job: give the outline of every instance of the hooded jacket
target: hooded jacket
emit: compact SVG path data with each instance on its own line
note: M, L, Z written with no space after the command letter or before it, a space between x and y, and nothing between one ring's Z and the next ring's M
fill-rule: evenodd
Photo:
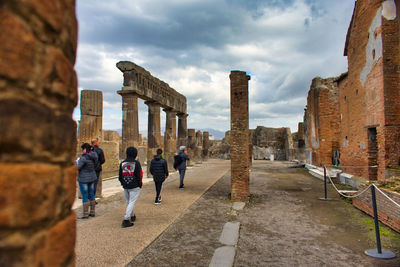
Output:
M133 147L128 147L126 152L127 156L125 160L120 163L119 170L119 180L121 184L124 189L131 189L139 187L141 188L142 186L142 182L143 174L141 166L139 161L135 160L135 159L137 155L137 149Z
M95 170L95 167L98 161L98 155L94 152L84 153L79 159L78 162L78 181L81 183L89 183L94 182L97 178Z
M151 161L150 168L150 172L153 176L153 179L158 181L161 180L165 180L165 178L169 175L168 170L168 168L166 160L161 157L161 155L155 155L153 160Z

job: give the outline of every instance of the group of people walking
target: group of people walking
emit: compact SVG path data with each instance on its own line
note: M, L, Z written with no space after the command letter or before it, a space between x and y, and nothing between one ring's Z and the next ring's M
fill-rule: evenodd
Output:
M82 144L82 156L77 160L78 170L78 183L82 195L83 207L83 213L80 218L86 219L90 216L95 216L95 198L96 188L102 168L101 165L105 163L104 153L99 147L99 141L97 138L92 140L92 146L87 143ZM136 219L134 208L136 202L140 194L143 182L143 173L140 162L136 159L138 152L135 147L128 147L126 150L126 158L119 165L119 173L118 178L124 190L124 194L126 202L126 209L123 221L121 227L127 227L133 226ZM153 176L156 192L154 204L158 206L162 202L161 194L163 182L167 179L169 175L167 162L162 156L163 152L162 149L157 149L156 154L150 164L150 172ZM180 179L179 189L184 189L184 179L186 168L186 161L190 159L186 153L186 146L180 146L178 155L174 156L174 168L179 171Z

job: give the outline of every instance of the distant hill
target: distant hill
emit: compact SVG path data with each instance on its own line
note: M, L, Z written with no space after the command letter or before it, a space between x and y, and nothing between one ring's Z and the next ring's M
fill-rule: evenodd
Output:
M225 137L225 132L209 128L205 128L207 129L200 129L202 132L207 131L209 132L209 134L213 135L215 140L220 140ZM147 130L143 130L139 132L141 133L143 137L147 137ZM115 131L117 131L122 137L122 129L115 129ZM162 127L161 132L164 132L164 128L163 129ZM196 130L197 132L197 129Z

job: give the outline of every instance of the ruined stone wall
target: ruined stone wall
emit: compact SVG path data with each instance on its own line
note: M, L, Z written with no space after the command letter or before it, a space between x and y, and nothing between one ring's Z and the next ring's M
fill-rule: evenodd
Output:
M98 138L101 140L103 139L102 128L103 102L102 92L97 90L82 90L80 100L80 119L79 123L78 132L79 144L85 143L90 143L93 138Z
M267 159L271 159L271 154L275 160L284 160L288 159L286 148L289 152L289 144L290 142L293 149L293 140L290 141L286 138L285 133L286 132L285 128L270 128L261 126L257 126L256 130L251 130L251 142L253 146L252 152L253 154L253 159L258 160Z
M75 214L71 209L75 196L77 171L74 164L76 149L76 124L72 118L73 110L77 103L77 80L74 68L77 40L77 23L75 15L75 1L36 0L19 1L3 0L0 5L0 165L0 266L74 266L75 256L74 252L76 227L75 222Z
M369 1L357 1L355 11L349 29L345 49L345 54L348 58L348 77L340 85L339 95L340 99L340 111L342 118L340 141L342 146L341 152L341 163L344 171L356 175L372 180L376 179L384 180L387 174L385 174L387 167L399 167L400 143L400 108L399 77L398 73L399 65L399 23L398 12L399 8L394 1L383 1L379 0ZM376 147L373 141L376 137ZM372 134L376 130L376 135Z
M339 77L323 79L319 77L313 78L307 98L307 107L304 116L304 125L305 145L308 152L308 156L307 163L319 166L320 165L331 165L333 152L339 150L340 121L338 91L338 82Z
M230 77L231 85L231 95L230 99L231 107L231 129L230 133L231 161L231 198L235 201L246 201L249 195L249 118L248 95L248 81L251 78L245 72L237 71L231 71Z

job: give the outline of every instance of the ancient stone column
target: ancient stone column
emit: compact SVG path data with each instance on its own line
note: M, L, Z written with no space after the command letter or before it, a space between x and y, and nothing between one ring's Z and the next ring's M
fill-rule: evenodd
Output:
M190 156L190 162L189 160L188 165L193 165L193 164L195 161L195 154L196 144L195 129L188 129L188 138L187 151L189 158Z
M164 138L164 152L165 158L167 161L169 170L173 171L174 154L175 156L176 148L176 112L171 109L163 109L166 113L166 122Z
M196 133L196 140L195 157L195 162L198 163L202 163L202 159L203 143L202 133L199 129Z
M230 140L231 144L230 148L231 152L231 198L235 201L247 201L249 194L249 129L248 84L248 80L250 80L250 76L246 75L246 72L238 71L231 71L230 77L231 85L231 123Z
M131 92L127 93L123 91L125 90L121 90L117 92L122 96L122 110L123 114L122 121L122 147L120 151L120 159L125 158L126 154L126 148L130 146L138 147L139 143L139 133L138 110L138 96L134 93Z
M209 154L209 145L210 147L209 142L209 132L205 131L204 133L203 131L203 159L205 162L208 158Z
M78 146L85 142L90 143L92 138L98 138L102 141L102 131L103 97L101 91L93 90L81 90L80 109L81 113L78 130L79 142Z
M161 147L161 140L160 117L160 107L161 107L159 103L152 101L145 101L145 103L148 107L148 138L147 161L147 177L152 177L149 170L151 161L156 154L156 150Z
M180 146L188 146L188 135L187 122L187 118L188 114L180 113L177 114L178 118L178 133L177 148L178 150Z
M23 1L1 1L0 8L0 164L0 266L75 266L76 215L71 209L75 199L77 170L75 165L76 147L76 124L72 117L73 110L77 103L77 79L74 68L77 40L77 21L75 15L75 1L33 0Z

